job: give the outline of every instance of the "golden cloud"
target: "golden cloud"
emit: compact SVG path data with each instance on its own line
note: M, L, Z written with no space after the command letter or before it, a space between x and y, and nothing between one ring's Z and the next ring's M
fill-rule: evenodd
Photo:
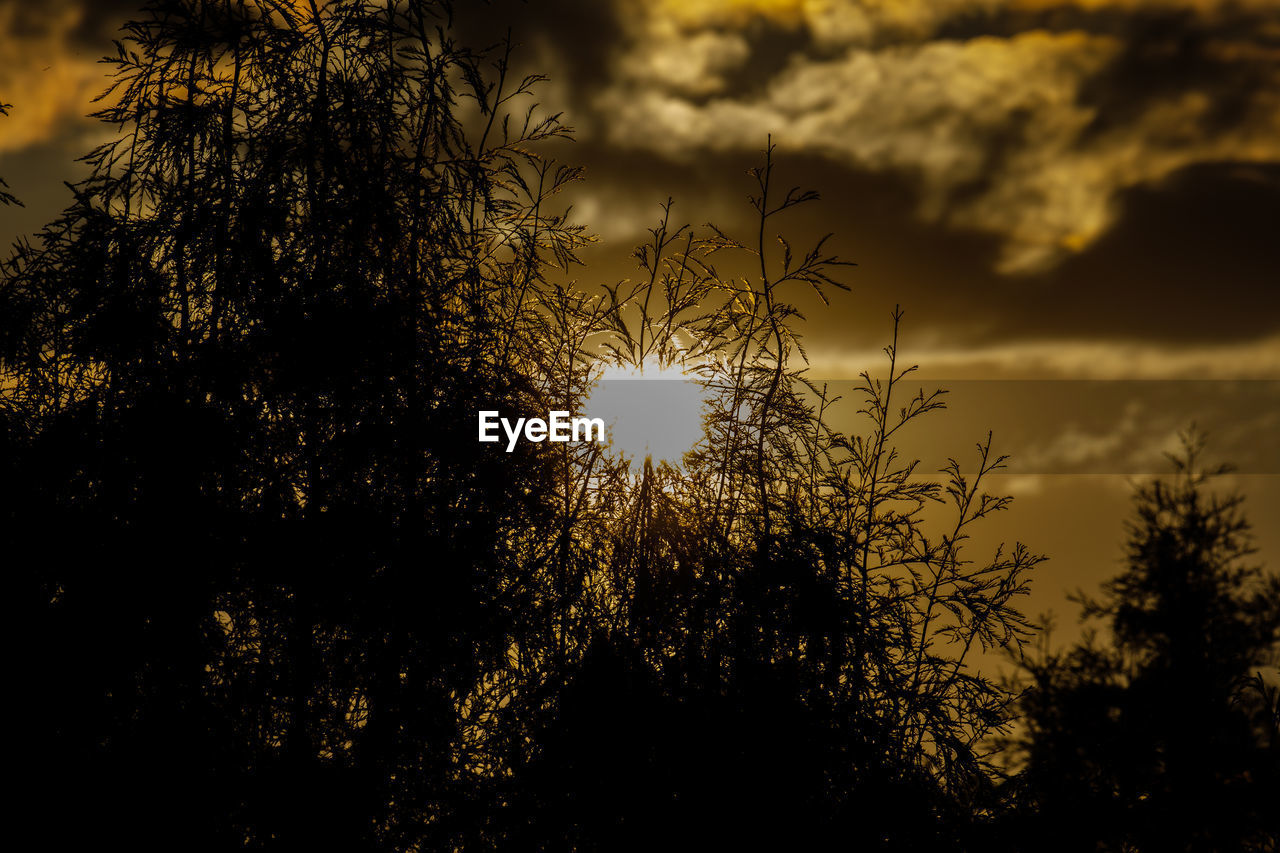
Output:
M921 376L951 379L978 378L1140 380L1207 379L1273 379L1280 375L1280 335L1257 340L1201 345L1090 339L1072 339L1021 341L973 347L923 346L909 348L910 362L918 364ZM871 369L884 360L881 350L849 351L815 349L810 352L810 374L823 377L857 376L861 371Z
M99 57L77 54L72 34L83 19L84 9L76 4L52 4L33 10L20 4L0 5L0 52L7 60L0 64L0 98L13 104L10 116L0 121L0 152L14 151L48 141L64 131L68 122L83 118L92 108L92 99L107 87L102 66L95 61Z
M997 27L970 37L943 36L945 23L967 16L993 20L1003 13L1073 5L1086 11L1187 10L1208 16L1245 7L1239 3L1180 0L1081 0L1077 2L970 0L804 0L798 3L696 2L677 15L662 5L634 5L626 19L631 30L627 48L615 64L615 79L598 100L613 142L673 154L760 147L768 132L785 147L822 153L861 169L899 173L917 181L923 218L1000 235L1004 244L998 267L1007 273L1036 272L1088 247L1116 221L1120 195L1129 188L1157 183L1181 168L1204 162L1280 163L1280 55L1274 46L1238 27L1199 40L1200 57L1220 70L1246 72L1253 85L1246 93L1209 78L1153 87L1136 102L1106 111L1096 96L1098 81L1130 59L1131 35L1110 18L1093 29L1023 29L1008 33ZM797 53L761 87L738 91L732 81L754 62L742 16L755 12L758 19L792 19L807 29L814 51ZM1215 126L1222 102L1237 103L1231 123ZM1259 4L1256 15L1280 5Z

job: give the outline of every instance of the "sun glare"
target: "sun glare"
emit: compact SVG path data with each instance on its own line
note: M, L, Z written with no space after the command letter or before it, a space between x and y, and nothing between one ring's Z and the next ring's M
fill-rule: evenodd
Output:
M676 466L702 436L706 389L693 375L677 366L662 366L652 361L640 366L610 367L598 379L586 401L586 416L603 418L606 425L609 449L637 463L648 457L656 464L663 461Z

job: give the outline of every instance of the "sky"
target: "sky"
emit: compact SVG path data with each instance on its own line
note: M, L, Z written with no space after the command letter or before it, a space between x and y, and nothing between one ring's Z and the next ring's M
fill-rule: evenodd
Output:
M538 99L576 130L554 156L586 168L586 180L564 199L599 238L571 276L586 288L634 274L630 251L673 196L675 219L749 229L746 173L772 138L779 182L818 189L823 198L781 225L798 245L832 232L831 247L855 264L829 308L799 294L811 376L845 389L862 369L881 370L895 304L905 309L899 349L926 385L951 388L951 410L938 414L907 446L931 464L968 450L991 429L997 448L1014 456L999 484L1017 498L991 536L1021 539L1048 556L1029 610L1055 609L1064 624L1073 619L1064 591L1093 585L1117 571L1129 494L1136 478L1164 469L1160 455L1193 420L1209 432L1211 459L1235 463L1240 473L1219 483L1244 490L1264 562L1280 561L1280 204L1280 0L513 0L459 4L457 29L474 44L495 42L511 27L521 69L547 75ZM0 100L14 104L9 119L0 119L0 174L26 206L0 210L0 238L34 231L71 199L62 182L80 175L74 160L111 131L85 118L105 82L103 56L120 22L140 4L123 0L0 0Z

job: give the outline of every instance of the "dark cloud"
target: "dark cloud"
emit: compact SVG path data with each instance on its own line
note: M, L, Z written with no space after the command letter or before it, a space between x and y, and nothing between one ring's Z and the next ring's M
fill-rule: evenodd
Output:
M1097 241L1052 270L1012 279L991 270L1001 248L995 236L920 221L910 182L893 176L837 169L821 157L785 153L776 170L780 184L819 188L823 198L773 224L797 245L819 234L834 232L831 248L859 265L841 274L852 290L835 296L829 309L801 291L791 295L808 317L803 329L815 360L856 376L863 353L874 362L889 331L889 315L897 303L908 307L904 338L910 357L932 367L936 376L1004 375L1177 376L1259 376L1280 369L1280 288L1276 288L1274 223L1280 220L1280 168L1210 163L1181 171L1159 186L1127 190L1118 200L1117 224ZM728 153L716 159L667 160L648 151L622 155L608 146L588 142L575 147L569 156L588 165L588 179L572 196L583 221L601 233L605 241L589 250L588 284L634 275L630 246L657 220L659 202L673 194L677 220L697 224L711 220L748 241L754 234L745 169L759 161L759 152Z
M1033 289L1006 286L999 299L1012 308L1010 322L1028 336L1062 335L1068 329L1087 329L1099 336L1198 343L1254 339L1280 333L1280 288L1277 283L1275 226L1280 220L1280 164L1244 167L1232 164L1205 164L1185 169L1160 188L1135 188L1124 195L1117 225L1087 251L1069 259Z
M780 144L783 181L822 189L823 204L797 213L788 230L795 237L835 230L840 252L861 265L848 276L854 291L829 310L802 296L812 344L825 353L882 340L888 312L898 301L910 307L908 332L921 349L1021 347L1027 341L1083 348L1108 340L1199 348L1272 338L1280 324L1270 225L1280 211L1280 8L1270 3L1110 0L890 0L861 2L764 0L497 1L457 4L458 33L468 44L490 44L513 32L520 71L550 74L538 97L578 129L579 143L556 148L557 157L588 166L588 181L565 198L605 240L589 251L593 281L630 275L629 251L672 194L681 219L749 230L744 170L755 162L769 132ZM43 4L0 4L18 60L3 70L22 85L0 89L15 115L0 125L0 148L12 152L0 168L19 184L17 170L45 176L54 153L70 162L87 123L77 121L104 83L96 60L135 3L55 0ZM41 200L23 186L27 210L5 214L36 220Z
M818 153L851 169L899 174L915 182L920 217L951 227L986 231L1001 239L1000 270L1025 274L1050 268L1095 242L1116 224L1122 195L1131 188L1157 185L1185 167L1214 162L1280 163L1280 53L1273 47L1280 11L1260 4L1089 2L1078 4L960 0L930 3L834 2L635 3L617 0L624 34L608 67L611 82L589 103L609 141L620 148L646 148L676 159L718 154L756 144L755 138L770 130L793 149ZM575 56L575 43L565 42L564 56Z
M456 5L455 22L460 37L467 43L478 47L499 44L509 32L518 46L515 60L527 68L527 73L542 73L552 77L558 91L569 95L574 103L556 105L561 109L582 105L593 92L609 80L611 58L624 36L617 9L612 2L582 2L578 0L491 0L487 2L465 2Z

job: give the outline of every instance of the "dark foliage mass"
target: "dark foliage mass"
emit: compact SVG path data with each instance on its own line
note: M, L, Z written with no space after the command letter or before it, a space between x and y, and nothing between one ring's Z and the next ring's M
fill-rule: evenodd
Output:
M981 441L976 473L955 461L935 479L893 450L898 431L942 406L940 395L909 390L894 338L886 372L842 391L861 403L861 427L841 433L828 420L835 392L806 382L794 291L838 292L843 264L824 244L800 250L776 235L780 218L815 194L777 188L771 149L752 176L758 228L746 236L674 225L669 204L637 257L637 281L592 291L563 282L588 234L566 218L556 196L579 172L546 159L546 143L569 132L530 99L536 79L513 79L508 44L480 51L453 41L444 3L157 0L123 33L100 117L114 129L64 215L10 255L0 277L0 513L12 606L20 816L47 849L506 850L747 849L1000 849L1019 833L1064 832L1081 809L1110 809L1105 842L1162 851L1168 814L1213 813L1186 829L1202 850L1265 842L1263 792L1275 790L1275 693L1240 686L1276 640L1276 587L1245 593L1255 575L1231 567L1240 547L1235 505L1198 505L1200 481L1142 494L1130 569L1094 610L1112 619L1116 649L1095 645L1031 664L1035 684L1023 699L973 667L983 650L1020 650L1032 630L1015 606L1039 557L1018 545L975 556L970 528L1008 503L983 487L1002 459ZM475 412L576 411L602 366L681 365L709 389L705 436L680 466L629 463L594 444L522 444L514 454L475 441ZM1025 712L1026 769L1012 778L993 751Z
M1038 653L1024 662L1032 683L1021 698L1025 731L1017 745L1026 765L1015 785L1015 819L1035 828L1024 836L1054 838L1064 849L1217 851L1222 850L1275 850L1280 833L1280 707L1275 686L1263 679L1260 668L1274 663L1280 632L1280 578L1247 561L1252 551L1239 495L1219 498L1206 488L1210 473L1199 467L1204 439L1190 434L1175 476L1139 487L1129 528L1125 570L1104 585L1101 599L1082 597L1085 618L1104 623L1106 641L1090 630L1081 643L1064 651Z

